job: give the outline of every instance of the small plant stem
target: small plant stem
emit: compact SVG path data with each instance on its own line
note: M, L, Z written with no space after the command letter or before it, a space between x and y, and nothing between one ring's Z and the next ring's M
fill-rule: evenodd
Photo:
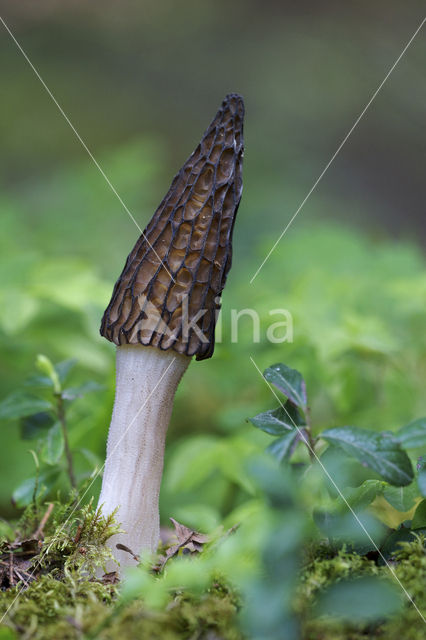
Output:
M32 501L34 513L36 514L37 510L37 496L39 481L39 466L37 456L36 457L33 453L33 456L36 462L36 470L34 486Z
M316 439L312 435L312 427L310 409L311 408L307 407L305 413L306 423L305 431L307 435L307 442L305 442L309 451L309 455L312 464L316 459L315 453L315 449Z
M77 485L74 473L73 466L72 456L69 444L67 424L66 421L64 403L63 398L60 392L56 394L57 404L57 413L59 421L61 425L63 434L64 442L64 446L67 463L68 474L69 478L72 488L76 488Z

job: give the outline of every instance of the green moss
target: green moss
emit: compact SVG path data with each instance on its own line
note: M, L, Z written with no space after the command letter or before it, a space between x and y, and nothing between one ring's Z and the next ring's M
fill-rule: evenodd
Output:
M119 585L104 583L91 577L95 568L107 558L105 541L116 529L113 521L104 519L88 504L70 517L71 509L55 512L50 531L39 554L34 556L32 563L35 579L23 590L21 584L3 591L0 596L0 618L7 612L4 621L16 636L33 640L113 640L119 638L137 638L141 640L182 640L188 638L206 639L213 636L225 640L242 640L243 636L238 625L239 596L226 583L223 577L215 577L207 590L197 594L175 589L167 593L167 601L161 609L151 610L139 595L132 599L121 599ZM302 623L302 640L363 640L367 637L379 640L421 640L424 636L424 623L416 610L408 601L401 613L391 620L356 624L313 615L316 601L324 588L339 581L360 576L389 576L389 568L379 565L373 560L342 549L338 551L326 543L316 543L306 548L305 559L295 600L295 609ZM398 578L422 612L426 609L425 581L426 577L426 555L423 537L403 544L390 560ZM6 555L11 544L5 540L0 549ZM26 524L31 520L26 513ZM161 575L153 580L164 580ZM193 563L200 562L194 556Z
M18 588L12 589L2 595L1 615L12 605L7 617L7 624L18 633L37 640L77 639L82 637L103 639L130 638L175 640L188 637L202 637L203 633L213 629L224 640L238 640L242 637L234 625L237 608L232 595L224 589L214 589L197 598L186 595L179 595L173 598L165 611L159 612L148 611L140 599L135 600L125 607L121 607L116 597L117 591L115 587L69 574L61 581L50 575L42 576L21 593Z
M2 615L11 607L5 620L18 633L31 629L30 638L44 638L48 640L56 638L76 638L80 620L108 614L108 607L112 604L114 593L114 587L108 587L97 581L91 581L78 578L76 574L69 574L64 580L59 580L53 575L49 574L41 577L30 584L29 588L21 591L19 586L2 594L1 603L1 611Z
M422 536L411 543L400 543L401 549L395 553L394 558L396 562L395 569L397 576L423 615L426 613L426 557L425 540ZM403 616L397 618L383 627L383 637L392 640L398 640L402 638L406 640L422 640L425 636L425 626L418 612L412 604L407 604Z
M343 549L330 556L326 555L316 557L307 564L301 577L301 591L308 606L318 590L332 583L342 579L351 578L361 575L377 575L380 570L374 562L366 558L355 553L348 553Z
M143 603L139 600L134 602L121 613L107 629L104 629L98 637L104 640L111 640L121 637L132 637L144 640L154 639L177 640L184 638L201 638L210 631L214 631L215 635L226 640L240 640L242 636L235 626L236 608L230 597L208 593L199 598L184 596L179 596L173 599L165 612L157 614L144 610Z
M89 504L75 511L72 500L68 505L56 504L45 532L46 536L41 546L30 534L36 527L44 510L34 507L26 511L17 526L17 539L13 544L6 540L0 541L0 551L6 568L11 561L19 572L23 571L26 581L4 590L0 596L0 616L16 636L40 640L53 640L130 638L175 640L193 636L199 638L212 629L225 640L238 640L242 637L234 624L238 605L235 594L219 579L214 581L206 592L197 596L182 592L170 593L167 605L160 611L148 610L140 596L130 601L120 599L118 585L105 583L92 577L112 554L105 543L117 530L113 517L104 518ZM30 557L19 556L25 536L30 547ZM4 574L8 583L8 568Z
M378 566L372 560L341 550L333 557L323 557L311 559L305 567L303 574L297 602L298 611L304 621L303 634L304 640L318 639L325 640L363 640L367 637L390 640L423 640L425 633L424 623L419 613L408 599L402 613L385 622L377 623L351 624L325 617L313 618L311 614L316 594L325 587L337 581L352 577L371 575L390 577L390 572L388 566ZM426 553L423 536L413 542L400 544L400 549L389 559L398 579L424 616L426 609L426 594L424 586L426 582Z

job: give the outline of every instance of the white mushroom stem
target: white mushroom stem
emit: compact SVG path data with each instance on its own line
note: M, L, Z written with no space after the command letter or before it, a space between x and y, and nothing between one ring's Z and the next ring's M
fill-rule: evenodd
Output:
M163 351L158 348L139 345L124 345L117 347L116 370L116 393L107 446L107 454L99 503L105 516L118 508L117 519L125 533L113 536L108 542L121 566L135 565L136 561L129 553L116 549L116 544L121 543L137 554L144 550L155 552L159 542L159 496L162 474L166 433L171 416L175 391L191 359L171 350ZM107 570L113 570L117 567L110 565Z

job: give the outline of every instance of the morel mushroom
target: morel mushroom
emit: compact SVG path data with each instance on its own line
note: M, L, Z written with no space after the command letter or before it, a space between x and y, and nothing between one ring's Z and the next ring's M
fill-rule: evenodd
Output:
M177 386L194 354L199 361L213 355L215 325L220 306L220 298L231 264L233 228L242 190L243 126L244 106L241 96L232 93L226 97L200 143L175 177L167 194L128 257L103 317L100 331L103 336L117 345L115 400L107 445L107 455L99 503L105 515L118 508L117 519L126 533L112 537L110 542L115 558L123 565L135 565L134 556L115 545L126 546L136 554L143 550L155 551L159 542L159 495L163 466L165 439Z

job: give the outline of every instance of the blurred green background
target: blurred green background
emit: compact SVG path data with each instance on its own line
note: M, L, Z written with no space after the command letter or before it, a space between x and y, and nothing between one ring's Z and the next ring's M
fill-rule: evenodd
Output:
M181 385L169 434L162 497L163 520L170 515L201 528L210 528L251 496L251 485L243 464L247 457L269 444L268 437L249 426L244 419L276 404L250 361L251 354L261 369L279 360L302 371L308 382L314 420L318 426L349 424L390 430L426 412L424 383L426 371L426 274L422 247L426 239L423 123L426 117L425 34L421 32L253 284L248 282L421 21L424 9L422 2L302 2L244 1L204 3L189 1L140 2L27 0L3 3L3 17L142 228L148 221L170 184L171 178L194 148L227 92L241 92L246 102L244 193L234 235L234 263L224 296L223 339L211 360L192 364ZM72 383L95 379L105 389L70 406L71 440L80 474L89 473L96 459L102 460L113 399L114 347L98 335L100 319L122 265L139 232L74 135L6 31L1 26L2 96L0 103L0 205L2 228L0 239L0 378L1 398L20 386L41 351L54 361L77 358ZM21 439L17 423L2 423L0 516L16 516L9 497L18 483L33 474L32 442ZM264 335L271 320L270 309L287 308L294 317L294 343L271 346ZM229 309L256 308L261 316L261 343L253 344L250 320L241 320L238 344L230 343ZM95 454L90 461L82 448Z

